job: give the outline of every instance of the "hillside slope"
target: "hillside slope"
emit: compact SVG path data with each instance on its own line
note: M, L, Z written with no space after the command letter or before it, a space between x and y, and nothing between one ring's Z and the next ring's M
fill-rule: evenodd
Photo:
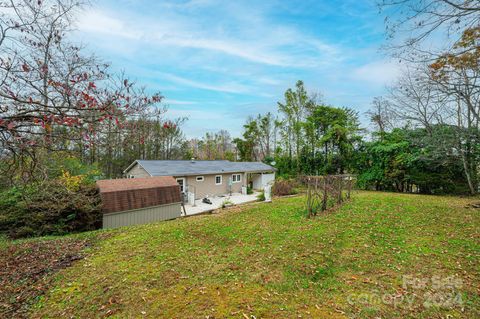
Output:
M479 210L464 207L474 199L365 192L360 192L340 209L314 219L306 219L304 215L304 198L277 199L273 204L261 203L246 207L232 209L221 213L111 231L109 235L93 248L89 257L60 272L52 289L34 306L32 317L90 317L213 318L286 318L401 317L434 318L447 316L469 318L480 317L479 281L479 237L480 221Z

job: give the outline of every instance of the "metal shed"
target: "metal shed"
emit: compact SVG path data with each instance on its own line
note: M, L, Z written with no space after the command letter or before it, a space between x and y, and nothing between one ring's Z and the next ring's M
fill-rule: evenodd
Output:
M128 179L101 180L97 181L97 186L99 190L102 201L103 221L103 228L111 228L141 224L177 218L181 216L181 200L180 187L174 178L170 176Z

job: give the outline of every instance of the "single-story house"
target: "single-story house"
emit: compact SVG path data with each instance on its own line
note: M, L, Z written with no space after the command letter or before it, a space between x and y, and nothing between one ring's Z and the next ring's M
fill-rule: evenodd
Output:
M175 179L170 176L164 176L160 177L148 178L126 179L98 180L96 184L99 191L102 202L103 222L103 228L110 228L140 224L144 224L152 222L173 219L181 216L181 203L182 199L179 186Z
M226 160L214 160L210 161L198 160L136 160L128 167L124 171L125 176L129 178L164 176L173 176L180 186L181 192L196 199L200 199L209 196L217 196L232 193L245 193L247 185L255 189L262 189L269 183L274 182L276 169L269 165L259 162L233 162Z

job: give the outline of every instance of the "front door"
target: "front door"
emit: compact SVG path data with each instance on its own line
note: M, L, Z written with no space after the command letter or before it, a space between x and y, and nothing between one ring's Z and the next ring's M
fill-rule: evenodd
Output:
M181 193L185 193L185 178L177 178L176 180L179 185L180 185L180 189Z

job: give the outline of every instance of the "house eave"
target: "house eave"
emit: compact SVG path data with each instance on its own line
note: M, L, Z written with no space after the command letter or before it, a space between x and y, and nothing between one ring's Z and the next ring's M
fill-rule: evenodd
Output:
M254 170L244 171L247 173L275 173L276 171L276 169L272 169L270 170Z

